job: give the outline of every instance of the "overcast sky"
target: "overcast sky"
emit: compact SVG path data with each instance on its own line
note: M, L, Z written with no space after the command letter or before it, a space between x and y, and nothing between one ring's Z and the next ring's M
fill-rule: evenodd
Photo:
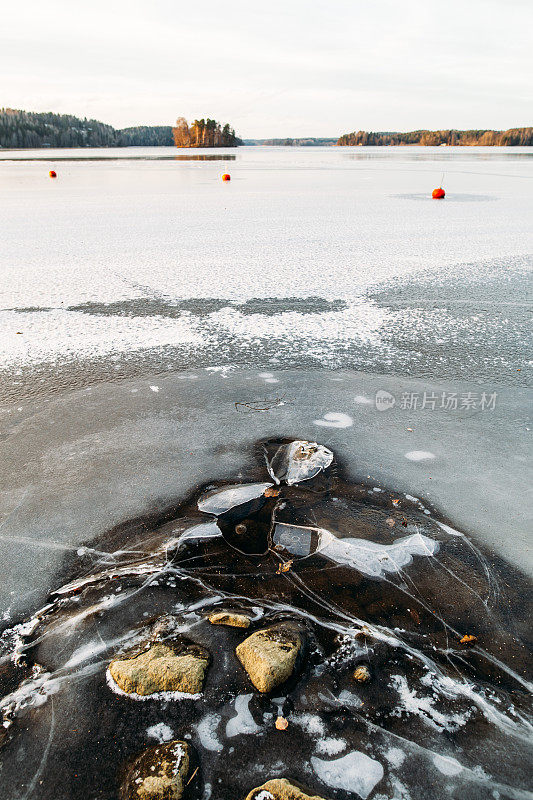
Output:
M191 119L209 116L232 123L243 137L334 136L354 130L410 130L420 128L505 128L533 124L531 37L533 26L533 0L327 0L106 0L26 0L17 2L4 0L0 14L0 106L92 117L120 127L138 124L171 124L179 114Z

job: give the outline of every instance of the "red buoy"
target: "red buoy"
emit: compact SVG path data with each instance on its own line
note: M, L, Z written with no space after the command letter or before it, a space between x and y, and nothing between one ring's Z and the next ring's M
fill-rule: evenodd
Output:
M229 181L231 180L231 176L228 174L226 173L222 175L222 180L225 181Z
M439 188L434 189L432 193L432 198L435 199L443 199L445 196L445 192L443 188L441 187L437 187Z
M52 170L50 170L49 173L49 177L52 178L56 178L57 176L57 175L56 171Z

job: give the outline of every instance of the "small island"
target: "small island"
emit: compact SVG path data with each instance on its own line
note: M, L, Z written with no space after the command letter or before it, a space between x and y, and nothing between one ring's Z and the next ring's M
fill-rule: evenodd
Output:
M243 143L236 135L235 130L227 123L223 125L219 122L213 119L197 119L189 125L187 121L184 117L178 117L172 131L174 142L177 147L235 147Z

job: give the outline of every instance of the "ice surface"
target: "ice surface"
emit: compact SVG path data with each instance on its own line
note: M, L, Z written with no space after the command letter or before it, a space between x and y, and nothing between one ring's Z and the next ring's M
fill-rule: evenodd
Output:
M46 398L29 399L20 413L15 404L4 404L0 450L0 511L2 518L0 545L3 579L0 585L0 610L15 617L21 609L29 610L44 604L53 574L64 558L111 527L140 514L149 514L173 504L207 481L227 480L233 484L240 472L244 477L256 441L275 434L316 441L317 428L314 423L333 402L355 418L349 429L321 429L320 443L331 446L353 479L367 481L373 486L392 486L444 511L456 531L465 531L523 569L533 570L526 535L531 526L530 511L524 500L529 490L528 445L525 430L529 392L516 388L502 390L494 410L481 412L405 411L397 405L388 412L378 412L374 405L353 403L354 395L374 396L379 388L395 394L467 390L468 384L421 381L339 371L334 382L322 371L280 373L280 390L291 401L261 413L237 411L234 402L263 399L263 380L253 371L232 370L225 379L220 372L193 373L195 380L184 380L185 372L158 378L159 393L149 391L150 380L142 378ZM438 454L433 461L409 462L404 454L414 447ZM191 527L188 536L221 536L215 522Z
M461 764L456 759L439 755L434 755L433 761L438 770L445 775L450 776L459 774L463 769Z
M384 774L383 766L376 760L361 752L354 751L342 757L331 761L326 761L313 756L311 762L313 769L323 783L333 788L343 789L348 792L354 792L365 800L382 778Z
M532 148L448 148L445 156L439 148L357 148L251 148L237 150L230 190L220 184L220 162L176 161L168 150L135 150L136 161L127 161L127 151L102 160L102 152L79 151L74 155L65 151L43 151L42 159L65 159L56 182L44 180L49 164L25 159L39 154L3 152L0 164L0 198L3 208L0 305L0 357L6 367L32 372L46 361L46 378L57 381L57 362L112 358L122 370L143 355L145 375L157 368L216 365L223 361L260 367L265 388L276 389L274 368L321 365L423 375L465 377L494 374L523 383L523 348L528 338L526 288L530 235ZM443 203L432 202L428 195L445 170L448 195ZM258 229L257 219L269 219L268 227ZM329 405L325 413L347 413Z
M282 444L274 448L272 453L267 453L266 458L268 472L276 483L284 482L288 485L297 484L312 479L332 464L333 454L329 449L312 441L296 440L288 444Z
M338 539L328 531L320 529L318 551L337 563L345 563L368 575L381 576L386 573L399 572L413 560L413 556L419 556L432 557L438 550L438 543L422 534L416 534L398 539L392 545L383 545L369 541L348 538Z
M235 506L243 504L259 497L264 494L265 490L270 487L273 483L258 483L256 484L247 484L213 491L203 494L198 501L198 506L199 510L209 514L218 515L222 514Z

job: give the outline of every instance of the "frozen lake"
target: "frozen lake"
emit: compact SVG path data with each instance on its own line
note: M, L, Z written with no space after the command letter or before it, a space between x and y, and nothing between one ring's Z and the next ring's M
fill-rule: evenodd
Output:
M226 385L228 402L241 399L223 378L253 368L267 398L291 395L295 370L320 370L332 403L314 403L299 383L297 404L312 419L329 412L347 414L354 426L318 428L346 439L353 458L375 446L380 455L367 463L371 474L386 473L382 445L361 428L360 414L369 407L357 402L358 374L367 373L373 390L365 398L379 427L389 436L391 420L416 432L416 452L440 448L450 452L446 476L455 488L447 494L431 488L430 496L446 511L464 509L457 521L485 538L524 569L529 562L524 553L527 480L528 413L531 337L528 288L531 277L533 148L278 148L244 147L231 151L178 151L168 148L0 152L0 190L2 213L0 337L2 417L10 452L36 418L56 424L48 444L53 449L67 434L56 412L46 412L47 403L72 403L68 392L135 379L142 389L182 370L213 368L217 395ZM11 468L4 485L40 485L38 464L32 470ZM84 393L77 401L95 435L106 425ZM413 480L428 462L404 461L395 478ZM396 406L377 414L374 394L382 388L394 395ZM179 415L180 397L156 404L158 419ZM465 435L473 437L467 457L477 464L474 476L464 461L461 444ZM354 396L337 400L340 369ZM3 514L12 514L19 494L3 494ZM445 201L434 201L429 196L444 174ZM147 501L143 486L129 512L140 512ZM7 526L24 527L21 511L5 521ZM433 429L432 446L419 435L421 426ZM466 503L475 482L477 506ZM220 181L223 171L231 172L231 184ZM190 434L202 438L200 421ZM205 414L217 417L205 398ZM57 169L58 179L48 178L49 168ZM45 458L47 442L41 442L40 458ZM389 443L391 463L397 442ZM412 488L428 493L429 484ZM62 523L56 533L64 541Z
M525 581L533 572L528 536L531 529L531 304L533 148L241 148L230 152L165 149L0 151L0 323L0 692L8 739L2 775L9 800L86 797L115 798L115 761L146 747L146 731L183 730L201 753L205 779L221 781L227 796L235 796L237 768L223 766L258 741L277 757L279 775L289 768L332 799L447 796L527 798L526 754L533 722L528 716L524 631L528 614ZM234 671L230 644L221 673L211 669L205 704L143 703L145 716L110 691L103 677L112 652L136 635L139 620L170 610L218 657L221 646L198 609L222 602L243 602L245 594L257 618L317 612L304 623L321 641L306 674L305 692L288 688L276 707L253 696L244 676ZM194 494L207 485L269 480L257 443L282 437L320 442L334 453L339 495L287 488L294 520L280 501L283 522L329 536L353 573L305 557L279 572L275 547L259 562L234 554L217 528L214 540L161 565L158 532L163 517L184 530L199 518ZM353 628L366 622L378 638L365 648L377 675L363 704L353 692L344 663L364 653ZM269 720L284 707L290 719L292 748L280 747ZM8 672L13 650L29 656L26 685ZM106 582L79 594L68 582L104 570ZM11 627L34 613L66 582L65 596L23 628ZM388 551L399 557L388 580L377 579ZM481 647L461 651L459 636L475 631ZM265 778L258 766L245 774L251 788ZM430 199L444 173L445 201ZM514 760L505 754L509 735L518 742ZM361 496L366 510L350 534ZM363 727L342 728L353 713ZM48 670L30 672L33 657ZM315 664L327 656L325 678ZM375 570L362 578L369 557ZM75 746L70 729L83 732Z
M103 365L106 379L111 364L118 375L208 365L350 368L409 375L492 380L523 384L527 333L526 282L530 266L533 159L532 148L279 148L245 147L230 151L176 151L169 148L0 152L1 246L0 356L4 371L2 392L14 397L37 390L34 382L76 387L97 379ZM444 175L447 198L439 203L429 197ZM223 171L231 172L232 183L220 182ZM50 167L58 171L57 180L47 178Z

